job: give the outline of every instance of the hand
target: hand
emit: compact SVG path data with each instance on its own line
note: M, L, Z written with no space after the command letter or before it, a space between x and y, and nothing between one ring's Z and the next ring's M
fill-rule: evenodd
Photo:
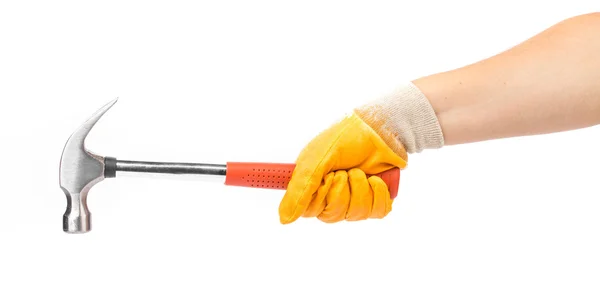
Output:
M332 223L344 220L353 221L384 217L391 211L392 201L387 186L382 179L376 176L367 177L396 167L405 168L407 164L407 154L400 142L396 140L391 145L387 144L377 132L355 113L353 113L321 133L304 148L297 159L295 169L279 208L280 222L284 224L292 223L300 217L315 217L324 222Z

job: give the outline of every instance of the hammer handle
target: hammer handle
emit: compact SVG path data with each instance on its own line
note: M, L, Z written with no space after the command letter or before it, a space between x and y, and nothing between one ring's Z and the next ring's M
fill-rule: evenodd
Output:
M227 168L225 180L225 184L231 186L252 187L256 188L285 190L291 178L293 172L296 165L287 163L262 163L240 162L228 162L226 166ZM386 183L392 199L397 196L399 185L400 171L397 167L375 175L382 179Z

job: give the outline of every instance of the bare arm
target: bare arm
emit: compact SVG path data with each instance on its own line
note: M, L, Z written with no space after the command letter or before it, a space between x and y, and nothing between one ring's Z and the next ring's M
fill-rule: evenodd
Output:
M461 68L416 79L413 83L429 98L441 125L446 145L450 145L517 136L551 133L588 127L600 124L600 13L593 13L568 19L557 24L524 42L500 54Z

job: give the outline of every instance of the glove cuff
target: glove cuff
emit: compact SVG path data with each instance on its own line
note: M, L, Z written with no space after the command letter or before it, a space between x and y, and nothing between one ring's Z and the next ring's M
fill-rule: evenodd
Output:
M442 130L435 112L429 101L423 93L410 81L399 86L391 92L355 109L355 113L377 132L390 147L397 153L403 157L407 153L417 153L427 149L437 149L443 147L444 141Z

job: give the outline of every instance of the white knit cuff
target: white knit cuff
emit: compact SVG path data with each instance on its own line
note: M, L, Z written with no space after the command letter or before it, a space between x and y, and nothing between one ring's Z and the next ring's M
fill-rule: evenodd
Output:
M406 152L411 153L420 152L426 149L435 149L443 147L444 143L444 137L437 117L434 110L426 96L410 81L398 87L393 91L356 109L355 112L368 124L377 132L379 133L386 142L398 141L403 145ZM394 143L390 145L394 148Z

